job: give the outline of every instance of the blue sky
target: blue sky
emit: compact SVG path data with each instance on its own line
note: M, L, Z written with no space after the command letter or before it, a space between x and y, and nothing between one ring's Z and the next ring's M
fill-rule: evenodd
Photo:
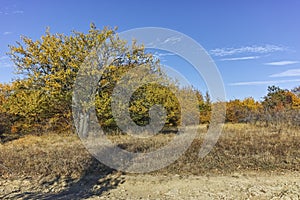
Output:
M94 22L99 28L105 26L118 27L119 32L134 28L145 27L162 27L176 30L191 37L204 47L214 60L222 76L226 90L227 99L241 98L252 96L258 100L266 94L267 85L277 85L283 88L290 89L300 84L300 1L296 0L281 1L277 0L254 0L242 1L236 0L218 1L214 0L168 1L121 1L110 0L104 1L60 1L56 0L50 1L29 1L0 0L0 82L9 82L13 77L13 66L5 54L8 50L8 45L20 40L20 35L25 35L37 40L44 33L46 27L50 26L52 33L58 32L69 34L71 30L88 31L90 22ZM187 79L201 89L201 78L194 76L193 70L183 61L177 60L171 55L161 55L166 64L171 65L188 75Z

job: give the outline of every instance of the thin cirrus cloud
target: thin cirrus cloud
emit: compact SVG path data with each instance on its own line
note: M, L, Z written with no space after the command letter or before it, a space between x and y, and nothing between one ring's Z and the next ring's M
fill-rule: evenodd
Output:
M270 77L289 77L296 76L300 76L300 69L289 69L291 70L287 70L283 72L275 74L270 75Z
M2 33L4 34L2 35L9 35L13 33L14 32L7 31Z
M278 80L262 81L258 81L242 82L231 83L228 85L233 86L247 86L264 85L273 85L281 83L287 83L296 82L300 82L300 79L292 79L288 80Z
M265 65L279 66L290 65L299 63L299 61L276 61L278 62L273 62L265 63Z
M22 10L16 10L11 12L13 13L11 14L23 14L25 12Z
M237 57L227 58L219 59L222 61L232 61L247 60L251 60L260 58L260 56L248 56L244 57Z
M10 58L7 56L1 56L0 59L0 61L6 60Z
M181 41L182 38L181 37L177 37L173 36L175 37L170 37L166 39L166 40L162 42L162 44L171 43L171 44L175 44Z
M22 10L17 10L9 11L11 10L6 10L4 11L0 11L0 15L15 15L24 14L24 11Z
M173 56L177 54L171 53L161 53L155 52L157 53L153 54L159 57L169 56Z
M261 45L245 46L237 48L218 48L210 50L210 54L214 56L218 56L222 57L225 56L229 56L246 53L250 53L263 54L281 51L284 51L288 48L282 46L274 45L266 44L268 45Z
M170 53L166 52L168 53L163 53L155 52L153 55L154 57L159 59L161 61L166 61L168 60L164 57L171 56L176 56L176 54L172 53Z
M8 56L1 56L0 59L0 68L9 68L14 66L12 62L10 60Z
M152 48L157 46L158 45L171 45L169 44L173 45L181 41L182 39L181 37L171 36L173 37L169 37L162 41L158 40L154 42L151 42L146 44L147 48Z

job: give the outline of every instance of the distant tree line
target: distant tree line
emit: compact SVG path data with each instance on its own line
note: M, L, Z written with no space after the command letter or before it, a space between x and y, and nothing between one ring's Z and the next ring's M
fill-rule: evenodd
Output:
M272 125L279 125L300 126L300 87L296 87L292 90L285 90L280 88L276 86L269 86L267 89L267 95L263 97L263 101L256 101L252 98L247 98L243 100L238 99L227 102L227 108L226 121L234 123L242 122L251 123L262 123L267 126Z

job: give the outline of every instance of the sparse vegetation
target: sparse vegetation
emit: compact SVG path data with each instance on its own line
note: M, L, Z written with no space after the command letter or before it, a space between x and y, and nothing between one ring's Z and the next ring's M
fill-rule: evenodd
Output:
M179 158L176 162L169 166L152 174L180 174L184 175L193 174L201 175L209 173L214 174L225 174L237 171L256 171L277 172L289 170L290 171L300 171L300 160L299 156L300 134L297 129L289 128L281 130L277 129L273 129L244 124L228 124L224 126L224 131L213 150L203 159L198 157L198 152L203 140L206 130L205 125L199 128L199 136L193 143L186 153ZM93 159L82 144L79 138L74 135L50 134L49 135L37 136L29 135L19 139L1 145L0 164L1 177L26 175L27 176L70 176L74 178L78 178L86 173L86 169L94 169L94 172L101 172L101 170L111 170ZM108 136L112 141L120 147L129 151L136 152L148 152L158 148L169 142L172 138L172 134L160 134L149 139L139 139L123 135ZM93 167L89 166L93 162Z

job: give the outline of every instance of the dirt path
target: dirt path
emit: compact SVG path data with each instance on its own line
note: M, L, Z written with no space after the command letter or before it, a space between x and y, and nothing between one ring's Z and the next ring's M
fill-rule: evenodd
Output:
M237 174L222 176L192 176L184 177L177 175L170 176L134 175L121 175L117 173L101 178L95 182L87 178L86 183L82 182L70 188L68 180L63 179L55 180L45 180L45 178L36 181L25 178L21 180L0 180L0 199L94 199L173 199L300 199L300 174L296 173L291 173L279 175L256 174L247 172L247 174ZM86 189L89 184L89 190Z
M236 174L231 176L198 176L182 177L178 176L166 177L158 177L145 175L133 176L127 176L125 182L117 188L106 192L100 197L97 199L249 199L300 199L300 179L299 175L294 174L274 176L257 176L249 174L247 175ZM98 198L90 198L94 200Z

